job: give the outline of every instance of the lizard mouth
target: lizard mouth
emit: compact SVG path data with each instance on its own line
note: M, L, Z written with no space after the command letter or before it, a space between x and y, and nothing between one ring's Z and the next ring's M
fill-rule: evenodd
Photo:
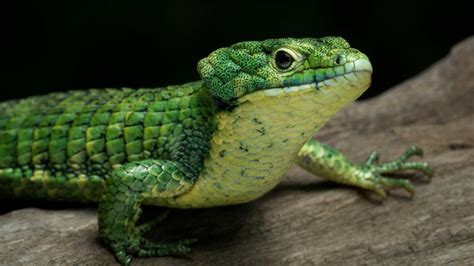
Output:
M271 97L286 94L291 94L297 92L301 92L309 90L321 90L333 88L342 85L342 87L360 88L364 87L367 88L370 83L373 70L370 61L364 58L363 58L349 62L339 67L338 72L333 70L336 68L329 68L334 71L329 71L326 69L319 69L313 77L313 79L310 83L292 86L273 88L262 90L265 95Z

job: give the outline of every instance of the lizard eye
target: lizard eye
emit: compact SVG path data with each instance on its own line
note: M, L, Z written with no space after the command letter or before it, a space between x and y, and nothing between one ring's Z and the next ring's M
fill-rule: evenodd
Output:
M292 55L288 52L284 50L280 50L275 53L274 58L276 66L281 70L285 70L291 67L293 63L295 60Z

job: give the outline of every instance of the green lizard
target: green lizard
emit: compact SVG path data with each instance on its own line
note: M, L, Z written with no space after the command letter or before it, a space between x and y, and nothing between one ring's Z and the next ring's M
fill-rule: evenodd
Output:
M413 194L414 189L409 180L383 177L382 174L406 169L420 170L431 177L432 171L426 162L407 162L411 155L420 155L422 151L415 146L408 148L404 154L392 162L379 164L376 152L372 153L364 164L354 164L336 150L311 139L321 126L339 110L352 102L368 88L371 82L372 67L366 55L351 47L344 39L336 37L294 39L290 38L242 42L215 51L198 63L198 70L202 80L182 85L147 89L114 89L73 91L4 102L0 104L0 197L12 198L89 202L99 203L99 235L121 264L128 264L133 256L140 257L173 255L186 253L194 239L168 244L159 244L146 240L142 235L165 217L161 214L154 221L141 225L136 225L143 204L175 208L197 208L244 203L259 198L277 185L295 162L314 174L337 182L371 190L385 199L387 188L402 188Z

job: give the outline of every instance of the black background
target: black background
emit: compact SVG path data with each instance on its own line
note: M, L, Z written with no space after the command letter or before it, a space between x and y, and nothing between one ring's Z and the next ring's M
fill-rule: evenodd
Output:
M1 100L41 94L59 90L114 87L155 87L192 81L199 78L195 69L197 61L215 49L240 41L282 37L319 37L329 35L337 35L346 38L352 45L369 55L374 67L373 87L364 95L369 98L418 73L448 53L451 46L474 33L473 10L464 1L392 1L388 2L380 1L257 1L133 1L115 0L111 1L45 1L15 2L15 6L3 10L9 18L3 22L3 43L8 45L2 49L1 60L3 67Z

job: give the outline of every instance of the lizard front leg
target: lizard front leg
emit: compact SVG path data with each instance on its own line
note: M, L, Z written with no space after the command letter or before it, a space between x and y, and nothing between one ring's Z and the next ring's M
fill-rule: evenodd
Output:
M195 240L186 240L169 244L159 244L148 241L142 235L150 229L151 225L163 220L166 214L159 217L151 223L139 226L135 226L141 212L140 206L142 202L151 198L170 198L187 192L193 183L193 178L187 174L178 163L164 160L145 160L126 164L115 170L107 180L106 188L99 202L99 233L101 238L112 251L121 264L129 264L133 256L140 257L161 256L181 254L189 251L188 245Z
M432 176L432 170L426 162L415 162L407 161L408 158L414 155L422 155L422 150L415 146L411 146L397 159L387 163L378 164L378 156L376 152L372 152L365 163L357 165L351 162L341 153L335 149L314 140L309 140L302 148L298 155L298 164L311 173L338 183L359 187L373 191L383 198L386 198L386 188L401 188L414 195L414 188L410 181L405 179L393 178L385 177L381 174L392 173L402 170L418 170L430 177Z

